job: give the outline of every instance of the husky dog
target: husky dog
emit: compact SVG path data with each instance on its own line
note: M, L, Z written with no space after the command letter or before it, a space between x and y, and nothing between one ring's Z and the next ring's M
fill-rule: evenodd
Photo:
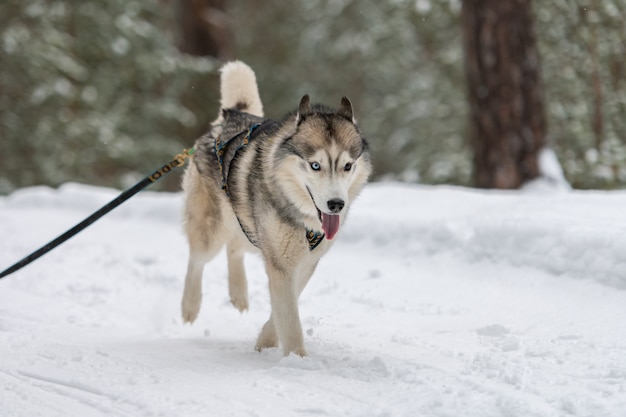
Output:
M308 94L302 97L297 112L289 114L279 121L265 119L254 72L244 63L236 61L226 64L221 70L221 107L218 117L207 134L197 140L192 160L184 175L185 207L184 217L190 252L182 302L182 313L184 322L192 322L198 317L202 296L202 274L204 266L226 244L227 250L229 293L232 304L241 312L248 310L248 292L243 260L244 252L251 251L261 252L269 280L271 315L261 331L256 344L257 351L282 345L285 356L291 353L306 357L298 308L298 298L313 273L320 258L327 252L345 219L349 206L364 186L372 170L367 144L356 125L350 101L344 97L338 110L319 105L310 105Z

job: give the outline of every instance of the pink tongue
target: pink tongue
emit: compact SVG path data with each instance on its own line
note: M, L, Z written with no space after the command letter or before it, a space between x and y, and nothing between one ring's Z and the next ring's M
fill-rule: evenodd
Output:
M340 226L340 215L336 214L328 214L322 212L322 227L324 232L327 239L332 240L338 231Z

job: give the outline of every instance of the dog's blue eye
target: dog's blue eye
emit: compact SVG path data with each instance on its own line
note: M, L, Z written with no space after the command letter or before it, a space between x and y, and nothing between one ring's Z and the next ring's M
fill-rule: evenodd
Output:
M346 163L345 167L344 168L345 171L350 171L352 168L352 163Z
M317 162L312 162L310 165L313 170L318 171L322 168L321 167L319 163Z

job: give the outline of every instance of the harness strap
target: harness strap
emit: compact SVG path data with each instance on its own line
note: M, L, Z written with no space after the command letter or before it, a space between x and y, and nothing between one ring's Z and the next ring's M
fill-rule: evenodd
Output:
M222 175L222 188L228 197L230 194L227 181L230 170L230 166L238 152L249 144L251 135L256 128L261 125L257 123L250 127L245 135L232 153L232 157L224 165L224 155L226 151L226 147L234 145L237 138L246 132L245 130L224 142L221 142L221 135L215 138L214 151L217 157L220 171Z
M230 197L230 191L228 188L228 176L230 172L230 165L235 158L238 152L248 146L251 140L254 130L262 125L257 123L253 125L248 129L243 131L224 142L222 142L220 135L215 139L214 148L222 178L222 188L227 196ZM322 232L306 229L305 236L308 242L310 251L313 251L323 240L325 236ZM235 215L242 231L251 244L256 247L260 246L253 240L235 212ZM224 161L228 146L237 146L231 154L230 160Z

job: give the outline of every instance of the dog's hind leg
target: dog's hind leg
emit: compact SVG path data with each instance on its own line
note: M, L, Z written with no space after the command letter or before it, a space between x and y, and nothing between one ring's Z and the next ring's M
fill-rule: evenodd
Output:
M190 252L181 306L183 321L193 323L197 318L200 308L202 300L202 276L205 264L211 260L221 249L223 242L210 238L202 233L198 228L187 227L187 232L189 240Z
M184 216L185 220L184 227L188 240L190 252L181 307L184 322L192 322L196 320L200 309L202 298L202 276L204 265L212 259L219 251L226 241L221 212L219 196L221 192L213 182L203 179L195 164L191 163L185 173L183 181L183 188L186 193Z
M193 323L197 318L200 308L202 300L202 275L205 263L204 261L200 261L197 256L190 255L188 263L187 271L182 301L181 305L183 321L186 323Z
M248 288L244 265L244 250L238 242L232 241L227 244L228 276L229 294L232 305L242 313L249 309L248 292Z

